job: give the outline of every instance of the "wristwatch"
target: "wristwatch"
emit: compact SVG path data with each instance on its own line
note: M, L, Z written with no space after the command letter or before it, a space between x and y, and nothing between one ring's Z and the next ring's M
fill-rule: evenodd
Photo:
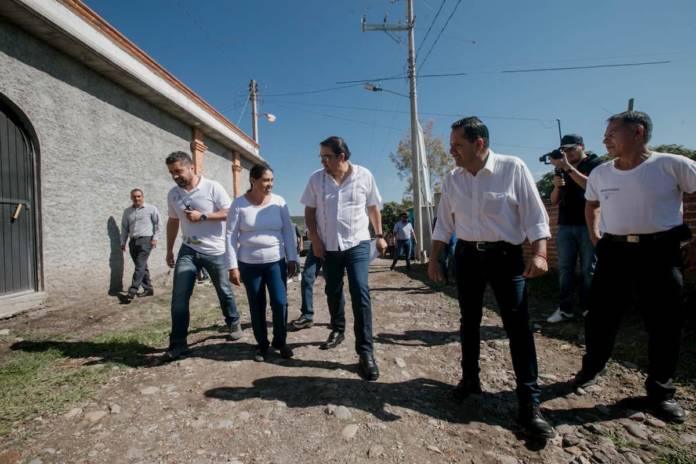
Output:
M208 218L206 214L201 214L200 219L200 221L206 221Z

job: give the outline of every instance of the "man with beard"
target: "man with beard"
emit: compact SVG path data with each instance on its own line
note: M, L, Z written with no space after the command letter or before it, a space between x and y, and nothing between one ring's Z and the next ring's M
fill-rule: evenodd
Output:
M220 184L195 173L192 158L185 152L173 152L167 157L165 162L176 186L171 189L168 195L167 250L166 260L169 267L174 267L174 279L171 306L172 327L169 346L164 356L165 360L172 360L188 353L187 338L190 317L189 302L199 269L204 268L208 272L216 291L231 341L242 338L242 330L225 260L225 226L231 199ZM182 233L182 243L175 261L173 251L174 245L180 226Z

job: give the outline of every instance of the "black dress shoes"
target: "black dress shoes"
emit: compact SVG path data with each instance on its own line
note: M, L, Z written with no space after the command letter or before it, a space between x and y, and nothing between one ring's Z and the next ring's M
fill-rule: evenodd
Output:
M650 401L651 411L654 415L668 422L677 423L683 423L686 419L686 414L682 407L673 398L660 401Z
M533 438L543 440L547 440L552 438L555 436L555 432L553 428L542 415L538 405L530 405L528 406L520 406L518 421L528 435Z
M482 392L479 379L478 377L469 377L467 378L463 378L456 387L453 388L449 393L449 398L456 402L462 402L472 394L481 395Z
M375 359L372 354L362 354L360 358L358 367L359 373L363 379L370 381L376 381L379 377L379 370Z
M332 349L339 345L340 343L344 341L345 337L344 332L332 331L331 332L327 340L320 347L320 349L325 350Z

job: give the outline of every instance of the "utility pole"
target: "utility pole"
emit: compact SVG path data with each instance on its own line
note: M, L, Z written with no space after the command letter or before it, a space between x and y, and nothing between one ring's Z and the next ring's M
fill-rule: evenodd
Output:
M259 139L258 136L258 125L257 102L257 96L258 86L256 80L251 80L249 84L249 98L251 102L252 128L252 134L254 141L258 144Z
M628 111L633 111L634 105L634 98L630 98L628 101Z
M420 170L421 161L418 155L417 139L418 135L417 96L416 89L416 59L414 33L414 27L413 0L407 0L407 24L388 24L385 19L383 23L367 24L365 18L362 19L362 31L382 31L386 32L393 31L407 31L409 48L408 61L409 95L410 100L411 132L412 167L413 191L416 244L416 257L421 260L423 256L423 226ZM431 227L430 223L425 227Z

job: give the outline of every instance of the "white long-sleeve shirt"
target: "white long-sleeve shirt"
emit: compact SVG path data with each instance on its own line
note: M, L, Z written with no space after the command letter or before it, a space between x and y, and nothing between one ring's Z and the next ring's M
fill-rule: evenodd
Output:
M442 186L442 191L433 238L448 244L453 231L459 239L469 241L503 241L513 244L522 244L526 238L531 242L550 237L549 219L531 174L524 162L516 157L498 154L490 150L485 165L475 176L465 169L460 167L454 169L446 176Z
M226 261L229 269L237 269L239 261L250 264L270 263L286 258L290 261L298 261L295 240L295 232L285 200L277 195L271 193L271 199L267 204L260 206L253 205L247 199L245 194L234 200L230 208L227 221L226 242Z

